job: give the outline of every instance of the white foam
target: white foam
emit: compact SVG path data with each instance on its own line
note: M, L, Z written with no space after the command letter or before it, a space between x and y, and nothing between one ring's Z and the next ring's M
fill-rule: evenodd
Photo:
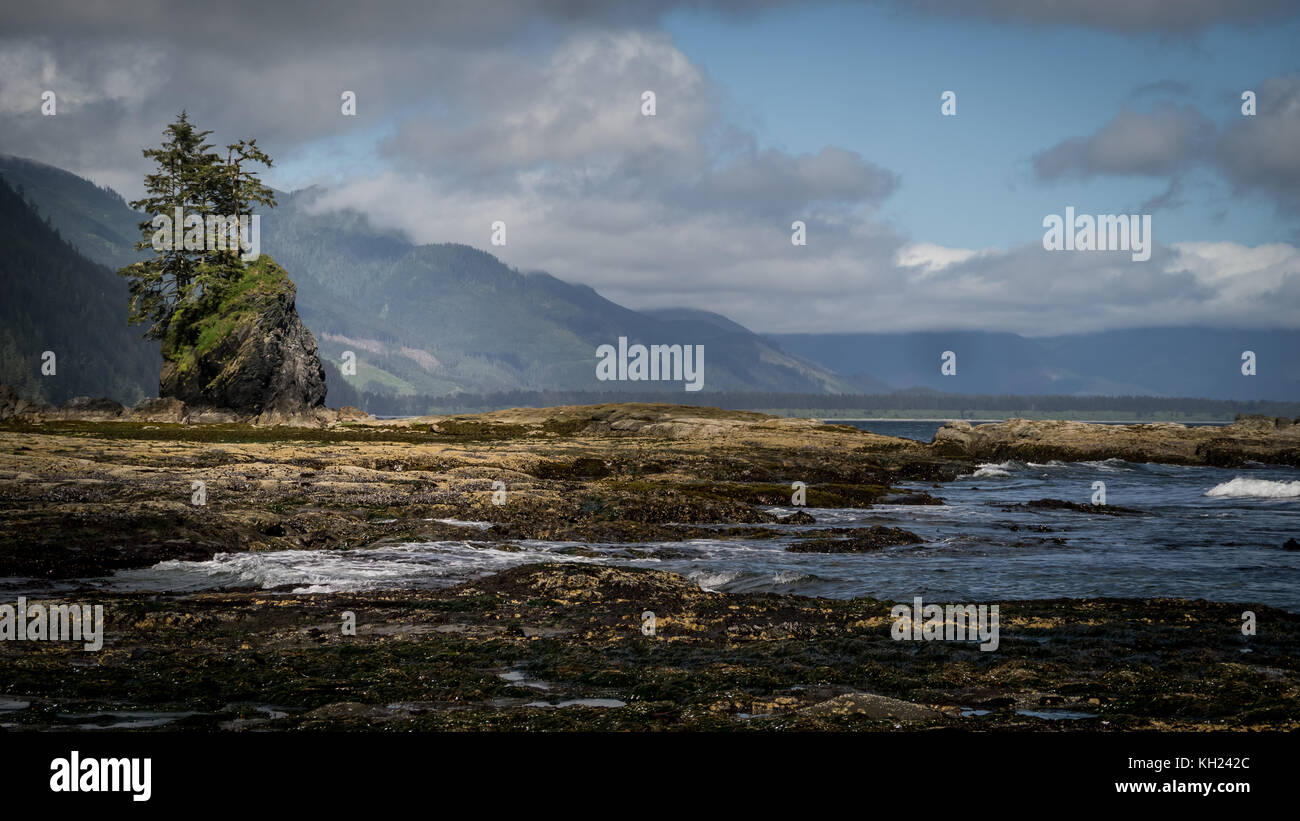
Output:
M1097 461L1089 461L1083 462L1080 464L1099 470L1113 472L1134 470L1124 460L1112 457L1105 460Z
M1300 480L1287 482L1237 477L1230 481L1219 485L1205 492L1204 496L1211 497L1283 499L1300 498Z
M992 477L997 478L1011 476L1011 471L1018 467L1016 463L1008 461L1003 463L987 463L979 465L977 469L972 475L973 477L986 478Z
M431 520L433 521L450 525L465 527L471 527L482 530L487 530L493 526L493 522L475 521L468 521L451 518L440 518Z
M779 571L773 574L772 581L776 584L788 584L796 582L809 577L809 574L793 571Z
M325 593L409 587L440 587L528 562L551 561L583 563L604 560L552 553L544 543L524 542L519 550L497 550L495 545L457 541L400 544L386 548L333 551L274 551L231 554L221 552L208 561L167 560L147 569L117 571L107 581L109 588L188 591L226 587L253 587L265 589L291 585L293 593Z
M710 573L703 570L690 573L689 578L697 583L702 590L709 592L717 592L719 587L733 581L741 575L738 571L723 571L715 573Z

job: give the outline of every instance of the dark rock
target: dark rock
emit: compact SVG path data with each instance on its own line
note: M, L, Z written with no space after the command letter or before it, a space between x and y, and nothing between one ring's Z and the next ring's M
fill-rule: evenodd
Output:
M779 522L785 524L797 524L804 525L816 523L816 519L805 511L800 510L787 516L778 519Z
M925 492L916 492L918 493L893 494L882 497L879 501L883 504L902 505L941 505L945 504L942 499L939 499Z
M306 416L323 407L326 390L324 370L318 357L316 341L295 310L295 287L284 270L266 255L247 265L241 278L229 285L219 304L189 324L175 326L163 344L164 363L160 379L159 397L177 399L188 405L258 417L260 423L274 422Z
M1282 545L1283 549L1291 551L1300 551L1300 543L1294 538L1290 538Z
M538 478L547 479L599 479L610 475L611 471L604 461L594 458L583 457L575 459L572 463L557 462L542 460L533 472Z
M59 415L66 418L87 419L115 419L124 416L127 412L125 407L114 400L104 397L94 398L86 396L79 396L71 399L58 409Z
M900 528L893 528L875 525L869 528L855 529L848 538L822 538L799 541L786 548L790 552L843 553L870 552L896 545L923 543L923 539L915 534Z
M1041 499L1028 502L1023 506L1032 509L1056 509L1105 515L1142 515L1142 511L1111 505L1083 504L1057 499Z

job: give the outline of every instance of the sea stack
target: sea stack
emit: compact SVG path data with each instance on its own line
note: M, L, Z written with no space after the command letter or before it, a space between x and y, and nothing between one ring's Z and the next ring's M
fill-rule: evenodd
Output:
M189 408L206 408L254 417L258 424L276 424L315 416L323 409L326 392L325 373L318 356L315 338L298 316L295 306L296 289L285 270L265 254L246 266L243 276L228 289L215 311L206 312L189 326L175 329L164 342L159 397L179 399Z

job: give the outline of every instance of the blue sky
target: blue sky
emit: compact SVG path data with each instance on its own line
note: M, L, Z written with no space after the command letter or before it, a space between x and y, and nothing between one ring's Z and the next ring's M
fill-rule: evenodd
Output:
M1036 241L1042 216L1073 204L1081 213L1129 213L1166 188L1160 179L1104 179L1085 182L1034 182L1029 158L1064 139L1092 133L1126 104L1145 111L1159 98L1193 103L1217 123L1241 116L1239 94L1264 78L1300 68L1300 21L1245 29L1215 27L1194 37L1102 32L1072 27L1010 26L969 19L949 19L839 3L771 10L751 19L736 19L694 9L671 12L664 25L676 44L724 88L738 115L751 121L765 144L797 153L815 152L827 144L841 145L902 174L902 184L883 211L911 234L942 245L978 248ZM1239 196L1207 174L1195 173L1187 186L1188 205L1159 215L1160 242L1224 239L1255 245L1294 235L1294 221L1280 217L1263 196ZM1132 94L1139 86L1168 79L1188 85L1189 95ZM958 116L940 116L940 94L947 89L958 93Z

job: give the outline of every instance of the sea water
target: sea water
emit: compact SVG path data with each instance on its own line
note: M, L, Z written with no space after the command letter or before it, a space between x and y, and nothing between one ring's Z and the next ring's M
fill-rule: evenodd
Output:
M994 602L1023 598L1082 597L1181 597L1271 605L1300 613L1300 552L1282 549L1288 538L1300 538L1300 470L1258 463L1232 469L1108 461L1075 463L1010 461L977 466L972 472L936 489L928 483L906 483L903 489L928 492L946 502L942 506L877 505L869 509L805 508L817 521L811 526L774 525L786 534L771 540L702 539L638 544L595 544L526 540L508 546L476 540L428 542L339 551L293 551L221 554L208 561L166 561L149 568L119 571L105 578L59 582L57 588L187 592L227 588L250 588L310 592L443 587L523 564L547 561L587 562L675 571L708 590L791 593L838 598L864 596L904 602L919 594L932 601ZM791 553L785 547L826 527L899 526L920 535L925 542L861 554ZM1089 504L1095 480L1106 482L1108 504L1136 511L1122 516L1023 506L1044 497ZM0 579L0 593L59 593L47 582ZM795 508L768 508L782 516Z

